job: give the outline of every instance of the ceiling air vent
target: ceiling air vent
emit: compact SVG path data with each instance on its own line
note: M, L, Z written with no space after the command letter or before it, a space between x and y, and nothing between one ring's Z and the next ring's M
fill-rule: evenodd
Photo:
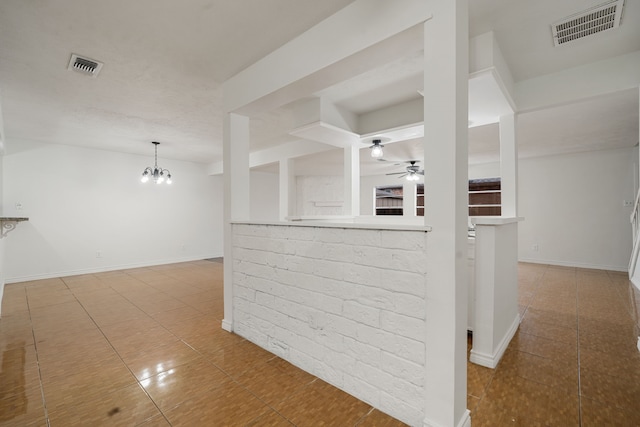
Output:
M554 43L557 46L582 38L608 30L616 28L620 25L624 0L613 0L580 13L572 15L552 24L552 28Z
M72 53L68 68L70 70L76 71L80 73L94 77L96 77L103 65L103 63L90 59L78 56L78 55Z

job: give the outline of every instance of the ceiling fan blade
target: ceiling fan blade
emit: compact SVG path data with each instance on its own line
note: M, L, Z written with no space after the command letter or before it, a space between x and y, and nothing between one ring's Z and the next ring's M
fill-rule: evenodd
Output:
M425 176L424 175L424 170L423 170L416 172L417 174Z
M398 178L402 178L406 176L407 175L409 174L407 173L403 173L402 175L398 176Z
M385 175L395 175L402 174L406 174L406 172L397 172L395 173L388 173Z
M404 164L404 162L400 160L385 158L377 158L376 160L380 162L384 162L395 165L400 165Z

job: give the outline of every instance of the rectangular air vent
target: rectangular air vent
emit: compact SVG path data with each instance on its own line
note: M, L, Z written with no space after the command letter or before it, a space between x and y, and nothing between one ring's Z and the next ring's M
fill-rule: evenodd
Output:
M103 65L103 63L94 60L79 56L75 54L72 54L68 67L69 70L77 71L77 72L94 77L96 77Z
M624 0L613 0L599 6L592 8L580 13L572 15L552 24L553 37L555 46L557 46L582 38L608 30L616 28L620 25Z

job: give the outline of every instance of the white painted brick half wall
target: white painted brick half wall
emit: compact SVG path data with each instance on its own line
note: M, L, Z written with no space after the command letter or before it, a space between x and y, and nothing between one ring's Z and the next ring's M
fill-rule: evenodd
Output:
M234 329L236 333L385 412L411 425L419 425L423 420L425 364L425 347L426 231L373 230L283 225L234 224L233 277Z

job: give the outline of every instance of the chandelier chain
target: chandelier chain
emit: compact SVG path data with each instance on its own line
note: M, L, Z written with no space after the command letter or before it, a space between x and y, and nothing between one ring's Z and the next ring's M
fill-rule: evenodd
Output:
M154 168L149 167L145 168L142 174L141 180L143 183L148 181L150 177L154 179L153 180L156 184L160 184L165 181L168 185L172 183L171 174L169 170L158 167L157 155L158 145L161 143L153 141L155 147L154 160Z

